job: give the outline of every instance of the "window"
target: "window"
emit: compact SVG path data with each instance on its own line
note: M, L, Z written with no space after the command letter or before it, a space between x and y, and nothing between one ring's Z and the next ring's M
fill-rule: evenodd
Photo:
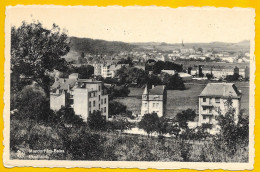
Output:
M93 101L93 107L95 107L95 101Z
M157 103L156 105L157 109L159 107L159 103Z
M106 98L104 98L104 104L106 104Z
M203 116L204 121L206 118L206 116Z
M98 88L99 92L101 90L101 86L99 84L99 90Z
M106 107L104 107L104 113L106 113Z
M100 100L100 94L99 96L99 102Z
M101 113L103 113L103 108L101 108Z
M215 102L218 103L220 103L220 98L215 98Z
M91 114L91 111L89 111L89 114Z
M147 103L145 103L144 106L147 107Z
M206 98L203 98L203 102L206 102Z
M207 110L206 109L206 107L203 107L203 111Z
M209 111L209 113L212 113L212 108L210 108Z
M153 107L155 107L155 103L153 103Z
M103 104L103 99L101 99L101 104Z
M89 101L89 107L91 107L91 101Z
M99 105L99 110L100 108L100 103Z

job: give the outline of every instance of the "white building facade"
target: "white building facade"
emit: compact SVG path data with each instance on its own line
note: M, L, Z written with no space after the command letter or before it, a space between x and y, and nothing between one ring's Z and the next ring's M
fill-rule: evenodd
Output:
M233 83L208 83L207 85L201 93L198 98L199 98L199 117L198 126L201 126L205 124L210 124L212 125L212 129L215 133L218 129L216 117L220 114L224 115L227 111L228 108L226 103L229 97L230 98L232 99L232 106L235 110L235 112L234 119L236 123L238 120L238 116L240 111L240 107L241 93Z
M160 117L164 116L166 112L166 109L167 93L164 85L158 85L160 86L156 86L151 89L148 89L147 86L145 88L142 97L141 116L146 115L144 114L158 113L156 114Z
M84 121L87 121L89 114L95 111L100 111L104 118L108 119L108 96L105 92L102 87L102 81L94 81L90 79L80 79L76 78L72 79L66 78L61 78L53 82L55 83L51 86L50 99L50 108L57 111L63 106L68 106L74 109L75 114L81 116Z

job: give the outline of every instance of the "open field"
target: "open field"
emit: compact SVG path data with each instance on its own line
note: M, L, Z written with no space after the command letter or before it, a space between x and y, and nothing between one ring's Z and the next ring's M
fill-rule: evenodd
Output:
M173 117L178 113L188 108L195 109L197 110L198 102L198 96L207 84L188 83L184 83L187 89L182 91L178 90L168 90L167 93L167 116L169 117ZM130 92L129 97L123 98L117 98L116 101L118 101L124 104L128 107L128 109L136 113L140 114L141 108L141 102L143 90L143 88L130 88ZM235 83L238 88L238 89L242 91L241 108L244 109L249 109L249 83L247 82L239 82Z

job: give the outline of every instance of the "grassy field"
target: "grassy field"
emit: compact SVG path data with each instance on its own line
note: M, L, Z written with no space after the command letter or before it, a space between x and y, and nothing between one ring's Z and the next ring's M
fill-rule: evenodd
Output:
M187 109L187 108L196 109L197 109L198 103L198 96L207 84L187 83L185 85L187 89L182 91L178 90L168 90L167 93L167 116L170 117L174 117L177 113ZM130 92L129 97L123 98L117 98L116 101L118 101L124 104L128 107L128 109L136 113L140 114L141 108L141 102L143 90L143 88L130 88ZM238 89L242 91L241 108L249 110L249 83L245 82L238 82L234 84L238 87Z

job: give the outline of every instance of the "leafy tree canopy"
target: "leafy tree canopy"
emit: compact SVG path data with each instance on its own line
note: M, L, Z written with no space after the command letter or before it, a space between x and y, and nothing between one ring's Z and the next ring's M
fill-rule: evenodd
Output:
M157 114L158 113L153 113L151 114L145 114L142 119L139 123L139 128L143 129L146 133L147 132L148 135L154 132L158 131L159 122L159 118Z
M70 51L69 45L69 41L66 33L60 31L60 29L57 25L53 24L53 28L49 29L44 28L40 22L28 24L24 22L21 26L17 28L12 25L11 32L11 70L14 75L23 76L27 78L31 78L32 80L37 82L41 86L42 86L47 94L49 91L49 81L48 73L55 69L62 70L66 64L65 60L60 57L64 56Z
M177 114L176 116L178 123L179 121L179 126L184 129L187 129L188 127L188 123L186 122L190 121L195 120L193 119L197 116L196 115L195 111L191 109L189 109L182 111L183 112Z
M96 130L99 131L105 129L106 123L106 121L105 116L101 115L101 112L99 111L95 111L92 113L90 113L88 118L87 119L87 123L90 129Z

